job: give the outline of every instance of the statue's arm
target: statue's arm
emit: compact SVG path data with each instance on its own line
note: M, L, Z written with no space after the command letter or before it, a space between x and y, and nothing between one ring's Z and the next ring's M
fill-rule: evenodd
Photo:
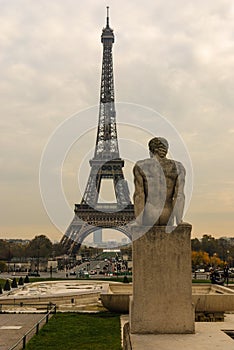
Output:
M134 178L135 190L133 197L134 205L134 210L136 218L138 223L142 224L142 217L145 204L145 191L144 180L144 176L139 166L136 164L133 169Z
M185 169L181 163L178 163L177 166L178 175L175 186L175 190L174 194L173 203L174 211L176 222L177 225L182 222L183 216L184 207L185 201L184 189L185 181L185 177L186 173Z

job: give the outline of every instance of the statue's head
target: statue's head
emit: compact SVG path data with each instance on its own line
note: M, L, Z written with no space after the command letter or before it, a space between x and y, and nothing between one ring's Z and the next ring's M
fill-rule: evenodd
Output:
M155 156L155 155L160 157L161 158L165 158L168 151L169 144L168 143L166 139L161 137L156 137L152 139L151 139L148 144L149 148L150 154L151 157Z

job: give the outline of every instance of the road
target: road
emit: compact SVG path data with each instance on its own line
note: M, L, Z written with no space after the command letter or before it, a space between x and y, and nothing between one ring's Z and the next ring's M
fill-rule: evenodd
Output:
M116 267L116 263L114 262L95 260L96 261L85 262L79 265L78 265L70 270L65 270L56 272L52 272L52 278L63 279L68 278L72 279L77 277L75 276L79 276L79 272L82 271L86 271L88 272L93 271L97 271L97 274L90 274L91 279L92 277L96 278L97 276L104 277L105 275L106 274L102 273L99 272L114 273ZM14 277L18 278L22 276L23 277L24 277L28 274L25 272L17 272L13 273L13 272L9 273L5 272L4 273L0 273L0 278L6 279L8 278L13 279ZM50 272L41 272L40 270L40 277L46 279L51 277L51 276ZM31 276L32 279L35 276Z
M76 278L76 275L72 275L69 273L75 271L78 276L80 270L81 271L87 271L96 270L97 274L93 276L96 277L99 273L99 271L103 271L103 268L106 267L106 271L108 271L112 272L113 270L114 265L110 262L108 267L108 262L102 261L91 261L89 262L85 262L81 264L70 270L64 271L52 272L52 278L56 278L60 279L67 278ZM25 272L21 272L23 273L18 272L14 273L13 272L9 273L5 272L4 273L0 273L0 278L5 279L13 279L14 277L18 278L22 276L23 277L24 277L28 274ZM41 272L40 270L40 277L43 278L50 278L51 276L50 272ZM103 276L103 274L100 274L100 276L104 277ZM32 279L35 276L31 276Z

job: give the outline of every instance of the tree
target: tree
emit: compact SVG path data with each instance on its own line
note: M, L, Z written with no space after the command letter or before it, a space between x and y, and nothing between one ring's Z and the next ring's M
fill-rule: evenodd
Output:
M205 267L209 265L210 261L210 259L208 253L203 251L195 252L197 251L192 251L192 267L196 269L197 268L201 267Z
M191 240L191 247L192 251L200 251L201 249L201 243L199 239L197 238L195 238Z
M0 259L5 260L5 261L8 260L8 256L9 248L8 242L6 240L0 239Z
M5 262L4 261L0 261L0 272L4 272L7 271L7 266Z
M210 235L204 234L201 240L201 250L206 252L210 255L208 256L213 256L217 249L217 242L215 238Z
M66 253L66 249L60 242L58 243L54 243L53 246L53 256L60 256L65 254Z
M29 281L30 283L29 278L27 274L24 280L24 283L29 283Z
M53 245L51 241L44 235L38 235L40 236L36 236L33 240L31 240L27 248L27 255L31 257L35 257L37 258L41 257L46 258L50 257L52 254L53 249Z
M222 265L223 262L222 261L215 252L214 254L211 258L210 256L210 264L212 267L216 267Z
M216 251L223 261L226 261L227 259L227 250L228 252L231 248L229 243L227 239L223 238L219 238L217 241L217 249Z
M129 283L128 277L125 275L123 279L123 283Z
M82 245L80 249L80 253L83 257L90 258L96 255L96 253L97 249L91 246Z
M27 244L17 243L12 243L11 246L11 250L13 257L19 259L17 260L21 260L26 257L26 250Z
M132 244L130 244L132 243L128 244L124 246L123 246L120 248L122 256L123 255L125 254L128 255L129 260L133 259L132 258Z
M11 289L10 283L8 279L7 279L5 283L4 290L5 291L10 291Z
M13 256L11 248L12 248L11 243L5 240L2 240L1 238L0 243L0 259L5 261L9 261L11 260Z
M18 287L17 284L16 278L13 278L13 280L11 286L13 288L17 288Z
M18 285L20 286L24 285L24 282L22 276L19 278Z

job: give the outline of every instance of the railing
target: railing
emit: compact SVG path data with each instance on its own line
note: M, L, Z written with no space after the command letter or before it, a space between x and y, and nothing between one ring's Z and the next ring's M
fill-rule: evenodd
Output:
M47 311L47 313L56 305L50 302L48 303L22 303L24 302L16 303L14 300L14 303L5 303L5 302L0 304L0 313L9 313L9 309L6 309L4 312L4 307L9 307L10 305L14 310L17 306L21 308L26 307L36 307L38 311L39 310L46 310L43 312Z
M195 272L193 273L192 274L192 279L208 280L210 279L210 273L208 272Z
M31 329L27 332L12 346L7 350L12 350L17 349L17 348L22 342L22 347L19 348L21 349L25 349L27 340L28 340L32 337L29 338L30 333L32 333L35 329L35 332L36 336L39 332L40 326L43 322L44 325L45 323L47 324L49 320L49 316L56 313L56 304L48 303L50 304L43 304L47 306L47 311L46 315L41 318ZM20 303L19 306L34 306L38 305L42 306L42 304L26 304ZM1 304L1 306L4 305L9 305L14 306L17 304Z

